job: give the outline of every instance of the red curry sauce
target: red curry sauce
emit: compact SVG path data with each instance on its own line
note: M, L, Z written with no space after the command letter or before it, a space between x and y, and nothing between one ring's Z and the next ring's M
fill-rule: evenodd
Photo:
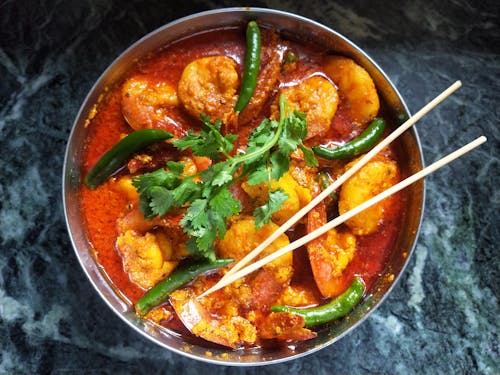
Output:
M81 207L95 255L97 260L117 290L134 304L141 297L145 291L132 282L123 268L122 259L115 245L117 236L116 219L122 215L126 208L127 200L120 192L113 190L113 184L109 181L94 190L82 188ZM243 60L245 49L244 34L238 29L227 29L207 32L190 37L167 46L138 62L128 76L138 74L152 80L164 80L176 86L184 68L190 61L202 57L220 54L230 56L239 63ZM368 290L382 273L398 232L402 208L402 195L395 195L390 208L386 210L383 221L375 234L358 237L356 255L344 272L345 287L355 274L361 275ZM120 81L105 94L98 105L96 114L90 121L90 130L84 149L84 161L82 175L86 174L102 154L113 146L123 134L131 132L122 114L120 103ZM330 131L322 139L322 143L348 141L359 134L362 129L352 125L351 120L341 104L334 117ZM299 57L297 71L300 75L307 71L311 75L317 74L324 75L320 67L324 51L313 46L306 46L293 42L287 42ZM318 297L318 304L323 302L315 285L305 249L298 249L294 254L294 274L291 284L302 285ZM176 121L184 125L195 129L199 126L198 122L180 108L173 115ZM239 137L246 137L253 127L259 124L261 120L253 122L251 127L241 129ZM305 230L299 227L293 232L288 233L291 241ZM261 114L269 115L269 104ZM178 323L175 319L171 324L171 328L175 328ZM396 158L393 151L389 151L392 158ZM288 77L293 80L293 75Z

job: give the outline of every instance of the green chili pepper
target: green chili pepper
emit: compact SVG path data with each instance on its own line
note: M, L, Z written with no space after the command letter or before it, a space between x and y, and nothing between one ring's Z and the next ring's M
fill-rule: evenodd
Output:
M386 127L385 121L381 118L375 118L365 130L360 135L360 136L342 146L332 149L327 148L323 146L316 146L312 147L315 154L326 159L345 159L354 157L367 151L373 147L382 136Z
M310 327L326 323L346 315L350 312L361 299L365 291L364 283L360 277L355 277L354 280L350 286L344 293L333 299L327 304L317 307L306 309L302 309L285 306L280 306L276 305L271 307L271 311L276 312L288 312L300 315L305 318L305 327Z
M317 180L322 191L326 190L333 182L333 180L331 176L326 172L319 172L317 176ZM333 201L337 201L338 200L338 196L336 191L333 191L333 192L329 194L329 196Z
M256 86L258 74L260 66L261 44L261 39L259 27L255 21L250 21L247 26L246 33L246 49L244 70L242 83L238 100L235 106L235 111L240 112L244 109L249 102L254 92Z
M284 59L284 64L296 63L294 62L296 62L298 58L297 58L296 54L291 51L289 51L285 54Z
M135 310L138 316L145 316L152 308L159 305L164 302L173 291L192 280L199 275L209 270L216 269L227 265L234 261L231 259L218 259L213 262L205 260L194 260L178 268L167 277L161 281L146 293L135 305Z
M157 129L142 129L131 133L122 139L117 143L107 152L103 155L87 175L83 181L90 189L94 189L109 178L116 170L127 162L133 154L144 148L160 141L174 137L171 133Z

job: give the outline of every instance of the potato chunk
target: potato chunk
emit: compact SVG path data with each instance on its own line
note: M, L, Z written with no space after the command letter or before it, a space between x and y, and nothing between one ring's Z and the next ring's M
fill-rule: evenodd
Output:
M250 216L243 216L233 223L227 232L223 240L219 241L218 246L218 255L223 258L232 258L236 261L241 259L278 229L277 225L273 223L266 224L258 230L255 227L254 218ZM271 271L277 281L281 284L288 282L292 274L292 253L288 253L263 266L266 269ZM282 234L260 254L259 258L264 257L289 244L288 236Z
M340 191L339 200L339 214L343 214L392 186L398 182L399 178L399 170L396 162L385 157L380 156L364 165L357 173L344 183ZM357 235L366 235L374 233L377 229L379 223L383 218L385 205L390 203L391 197L367 209L350 219L346 221L346 225ZM355 160L346 166L347 170L358 160Z
M281 177L279 181L271 181L271 190L283 189L289 198L285 201L280 209L272 215L272 221L280 225L284 223L303 207L311 201L311 194L310 190L302 186L293 178L291 174L287 172ZM256 205L263 205L268 198L268 189L266 184L250 185L244 182L241 187L251 198L255 200Z
M132 281L144 289L150 288L173 271L173 269L177 266L178 262L169 260L172 253L170 242L166 239L162 237L160 238L149 232L142 236L133 230L129 230L117 238L117 247L122 256L124 268Z

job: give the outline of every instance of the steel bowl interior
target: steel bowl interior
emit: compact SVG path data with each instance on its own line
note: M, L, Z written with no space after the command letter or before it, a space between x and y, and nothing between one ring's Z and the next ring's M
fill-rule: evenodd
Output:
M204 30L245 24L252 19L257 19L259 23L278 29L286 38L302 40L318 44L330 52L351 57L366 69L373 78L379 93L387 104L389 114L393 119L393 125L396 126L409 116L409 112L401 96L381 68L357 46L338 33L320 24L297 15L269 9L251 8L229 8L200 13L174 21L145 36L125 51L110 65L93 86L81 107L73 126L68 142L65 156L63 176L63 197L67 228L76 254L82 267L95 289L114 312L129 326L152 341L170 350L191 358L212 363L240 366L271 364L297 358L325 347L335 342L359 325L379 305L395 284L408 261L415 245L423 212L424 198L424 182L418 182L406 189L406 207L402 228L384 274L369 292L369 296L349 315L349 319L343 319L320 330L317 337L280 350L255 349L249 350L228 350L218 347L202 347L172 332L137 318L131 307L112 285L99 265L95 261L79 207L79 200L82 178L81 174L82 146L88 132L86 121L100 94L115 82L143 56L173 41ZM411 129L401 136L400 141L404 176L414 173L423 167L422 153L417 132Z

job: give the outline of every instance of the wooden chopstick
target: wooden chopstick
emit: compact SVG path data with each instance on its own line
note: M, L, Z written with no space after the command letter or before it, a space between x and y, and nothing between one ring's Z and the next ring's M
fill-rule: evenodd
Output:
M445 90L389 135L379 143L359 160L354 166L347 171L317 196L309 203L301 209L259 245L245 256L228 271L219 282L221 283L239 270L261 253L263 250L294 225L298 221L320 202L341 186L345 181L351 177L362 167L385 147L407 130L426 114L454 92L461 86L461 82L457 81ZM211 289L218 290L218 283Z
M366 209L408 186L418 180L426 176L475 148L487 140L485 136L481 136L473 141L409 177L356 207L332 220L319 228L264 258L233 274L224 280L221 279L217 284L200 295L199 298L209 294L245 276L270 262L291 251L304 245L310 241L320 236Z

